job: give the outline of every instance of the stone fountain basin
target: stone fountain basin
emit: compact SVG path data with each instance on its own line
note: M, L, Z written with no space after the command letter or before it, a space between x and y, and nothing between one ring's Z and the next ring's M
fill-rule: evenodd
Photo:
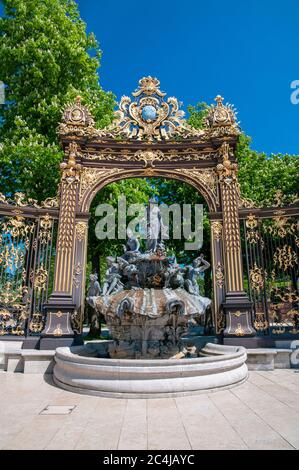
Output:
M56 349L54 370L53 375L55 384L64 389L82 394L111 397L126 398L149 398L186 395L195 394L201 391L218 390L235 386L246 380L248 372L245 362L247 357L246 349L240 346L225 346L208 343L201 351L202 357L178 359L110 359L94 357L90 357L90 352L85 346L71 347L60 347Z

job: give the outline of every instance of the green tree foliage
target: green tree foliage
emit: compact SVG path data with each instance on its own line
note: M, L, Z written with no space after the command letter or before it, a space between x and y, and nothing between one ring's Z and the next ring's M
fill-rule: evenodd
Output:
M236 155L238 162L238 179L243 197L250 199L257 203L265 201L273 201L274 195L277 190L281 190L286 197L292 196L298 192L299 184L299 156L295 155L271 154L270 156L263 152L257 152L251 148L251 138L243 133L239 136L239 139L236 150ZM207 103L199 103L195 106L188 106L189 116L188 120L189 124L196 128L203 128L205 119L208 109Z
M207 114L208 109L208 105L204 102L200 102L195 105L196 106L189 105L188 108L189 117L188 118L188 123L193 127L198 129L202 129L204 126L204 120Z
M96 225L99 218L95 216L95 212L98 205L102 203L110 203L116 210L116 224L118 224L118 204L119 198L125 196L126 200L127 208L132 204L138 203L141 204L147 204L150 197L157 195L157 188L149 180L136 178L131 178L107 185L95 197L90 208L91 216L89 223L89 228L88 251L90 263L89 269L97 272L102 279L106 269L106 257L112 254L120 256L123 252L123 245L126 241L118 238L101 240L97 239L95 232ZM135 216L127 217L127 223Z
M281 190L286 198L297 193L299 186L299 155L294 155L272 154L269 156L262 152L258 152L250 148L251 138L241 133L237 147L236 153L238 161L238 178L243 196L256 202L273 201L276 190Z
M71 0L4 0L5 15L0 20L0 35L1 39L0 58L1 67L0 78L5 84L6 105L0 108L0 138L1 142L0 159L1 174L0 191L6 193L25 190L27 195L41 200L56 193L59 179L59 162L63 155L58 142L56 130L61 117L61 111L66 103L74 99L79 93L90 108L98 126L105 126L111 122L114 104L113 94L104 92L100 87L97 70L100 64L101 52L94 35L86 33L86 25L80 18L76 3Z
M159 204L166 204L170 206L173 204L179 204L181 208L182 220L181 219L182 235L181 239L173 239L172 234L173 226L171 217L170 219L170 239L165 241L166 248L171 253L175 253L177 257L178 262L184 264L189 264L198 256L199 252L203 254L206 259L211 263L210 241L210 223L208 217L208 206L203 196L197 192L195 188L189 184L181 181L168 179L157 178L151 180L151 184L155 187L158 195ZM192 208L191 217L192 230L195 230L195 205L200 203L203 207L203 235L202 246L197 250L185 250L185 243L187 240L183 237L184 224L183 209L183 204L190 204ZM210 297L212 293L211 290L211 282L210 269L204 272L204 278L200 287L202 294Z

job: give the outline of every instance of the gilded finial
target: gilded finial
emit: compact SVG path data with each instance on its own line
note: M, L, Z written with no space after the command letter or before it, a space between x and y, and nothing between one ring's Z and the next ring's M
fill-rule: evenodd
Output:
M82 164L76 163L76 155L80 156L76 142L70 142L67 152L66 152L68 156L68 160L67 162L63 162L59 165L62 171L62 179L67 181L69 184L74 182L75 181L79 181L80 173L82 168Z
M223 101L224 99L221 95L217 95L214 100L217 102L217 106L222 106Z

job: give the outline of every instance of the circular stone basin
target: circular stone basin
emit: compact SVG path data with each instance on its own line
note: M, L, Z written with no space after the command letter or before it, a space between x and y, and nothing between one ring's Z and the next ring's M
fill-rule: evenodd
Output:
M190 395L201 391L214 390L232 387L241 383L247 378L248 370L245 362L247 358L246 349L242 347L225 346L208 343L201 351L202 357L178 359L110 359L94 357L90 357L90 350L83 346L73 347L60 347L56 349L55 358L55 365L53 375L55 384L64 389L83 394L112 397L127 398L147 398Z
M157 112L155 107L151 105L148 105L144 106L141 113L142 117L143 120L148 121L153 121L155 120L157 116Z

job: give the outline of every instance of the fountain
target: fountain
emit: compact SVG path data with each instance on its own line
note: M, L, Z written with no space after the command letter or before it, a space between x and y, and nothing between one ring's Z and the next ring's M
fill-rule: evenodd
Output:
M107 325L114 342L109 345L109 357L114 358L168 358L179 352L182 347L181 338L192 324L196 325L211 303L210 299L200 296L196 279L203 271L209 267L209 263L200 255L191 266L181 267L173 256L167 257L163 248L159 245L155 251L148 251L143 254L138 249L131 250L132 245L138 247L138 241L133 237L129 237L127 249L122 257L108 258L108 267L101 295L88 297L89 304L105 317Z
M156 216L151 218L151 223L147 231L147 244L145 253L141 253L138 239L130 232L122 256L106 258L108 266L102 288L91 285L87 299L88 303L105 318L112 340L99 342L71 348L57 348L55 357L54 380L56 384L66 389L83 393L107 396L145 397L188 394L212 388L221 388L242 382L247 377L246 352L244 348L208 344L200 351L191 343L188 348L181 339L200 322L207 310L211 308L211 300L200 295L197 279L210 265L201 254L190 265L182 266L177 263L175 255L167 256L161 235L164 226L159 210L151 201L148 209Z

